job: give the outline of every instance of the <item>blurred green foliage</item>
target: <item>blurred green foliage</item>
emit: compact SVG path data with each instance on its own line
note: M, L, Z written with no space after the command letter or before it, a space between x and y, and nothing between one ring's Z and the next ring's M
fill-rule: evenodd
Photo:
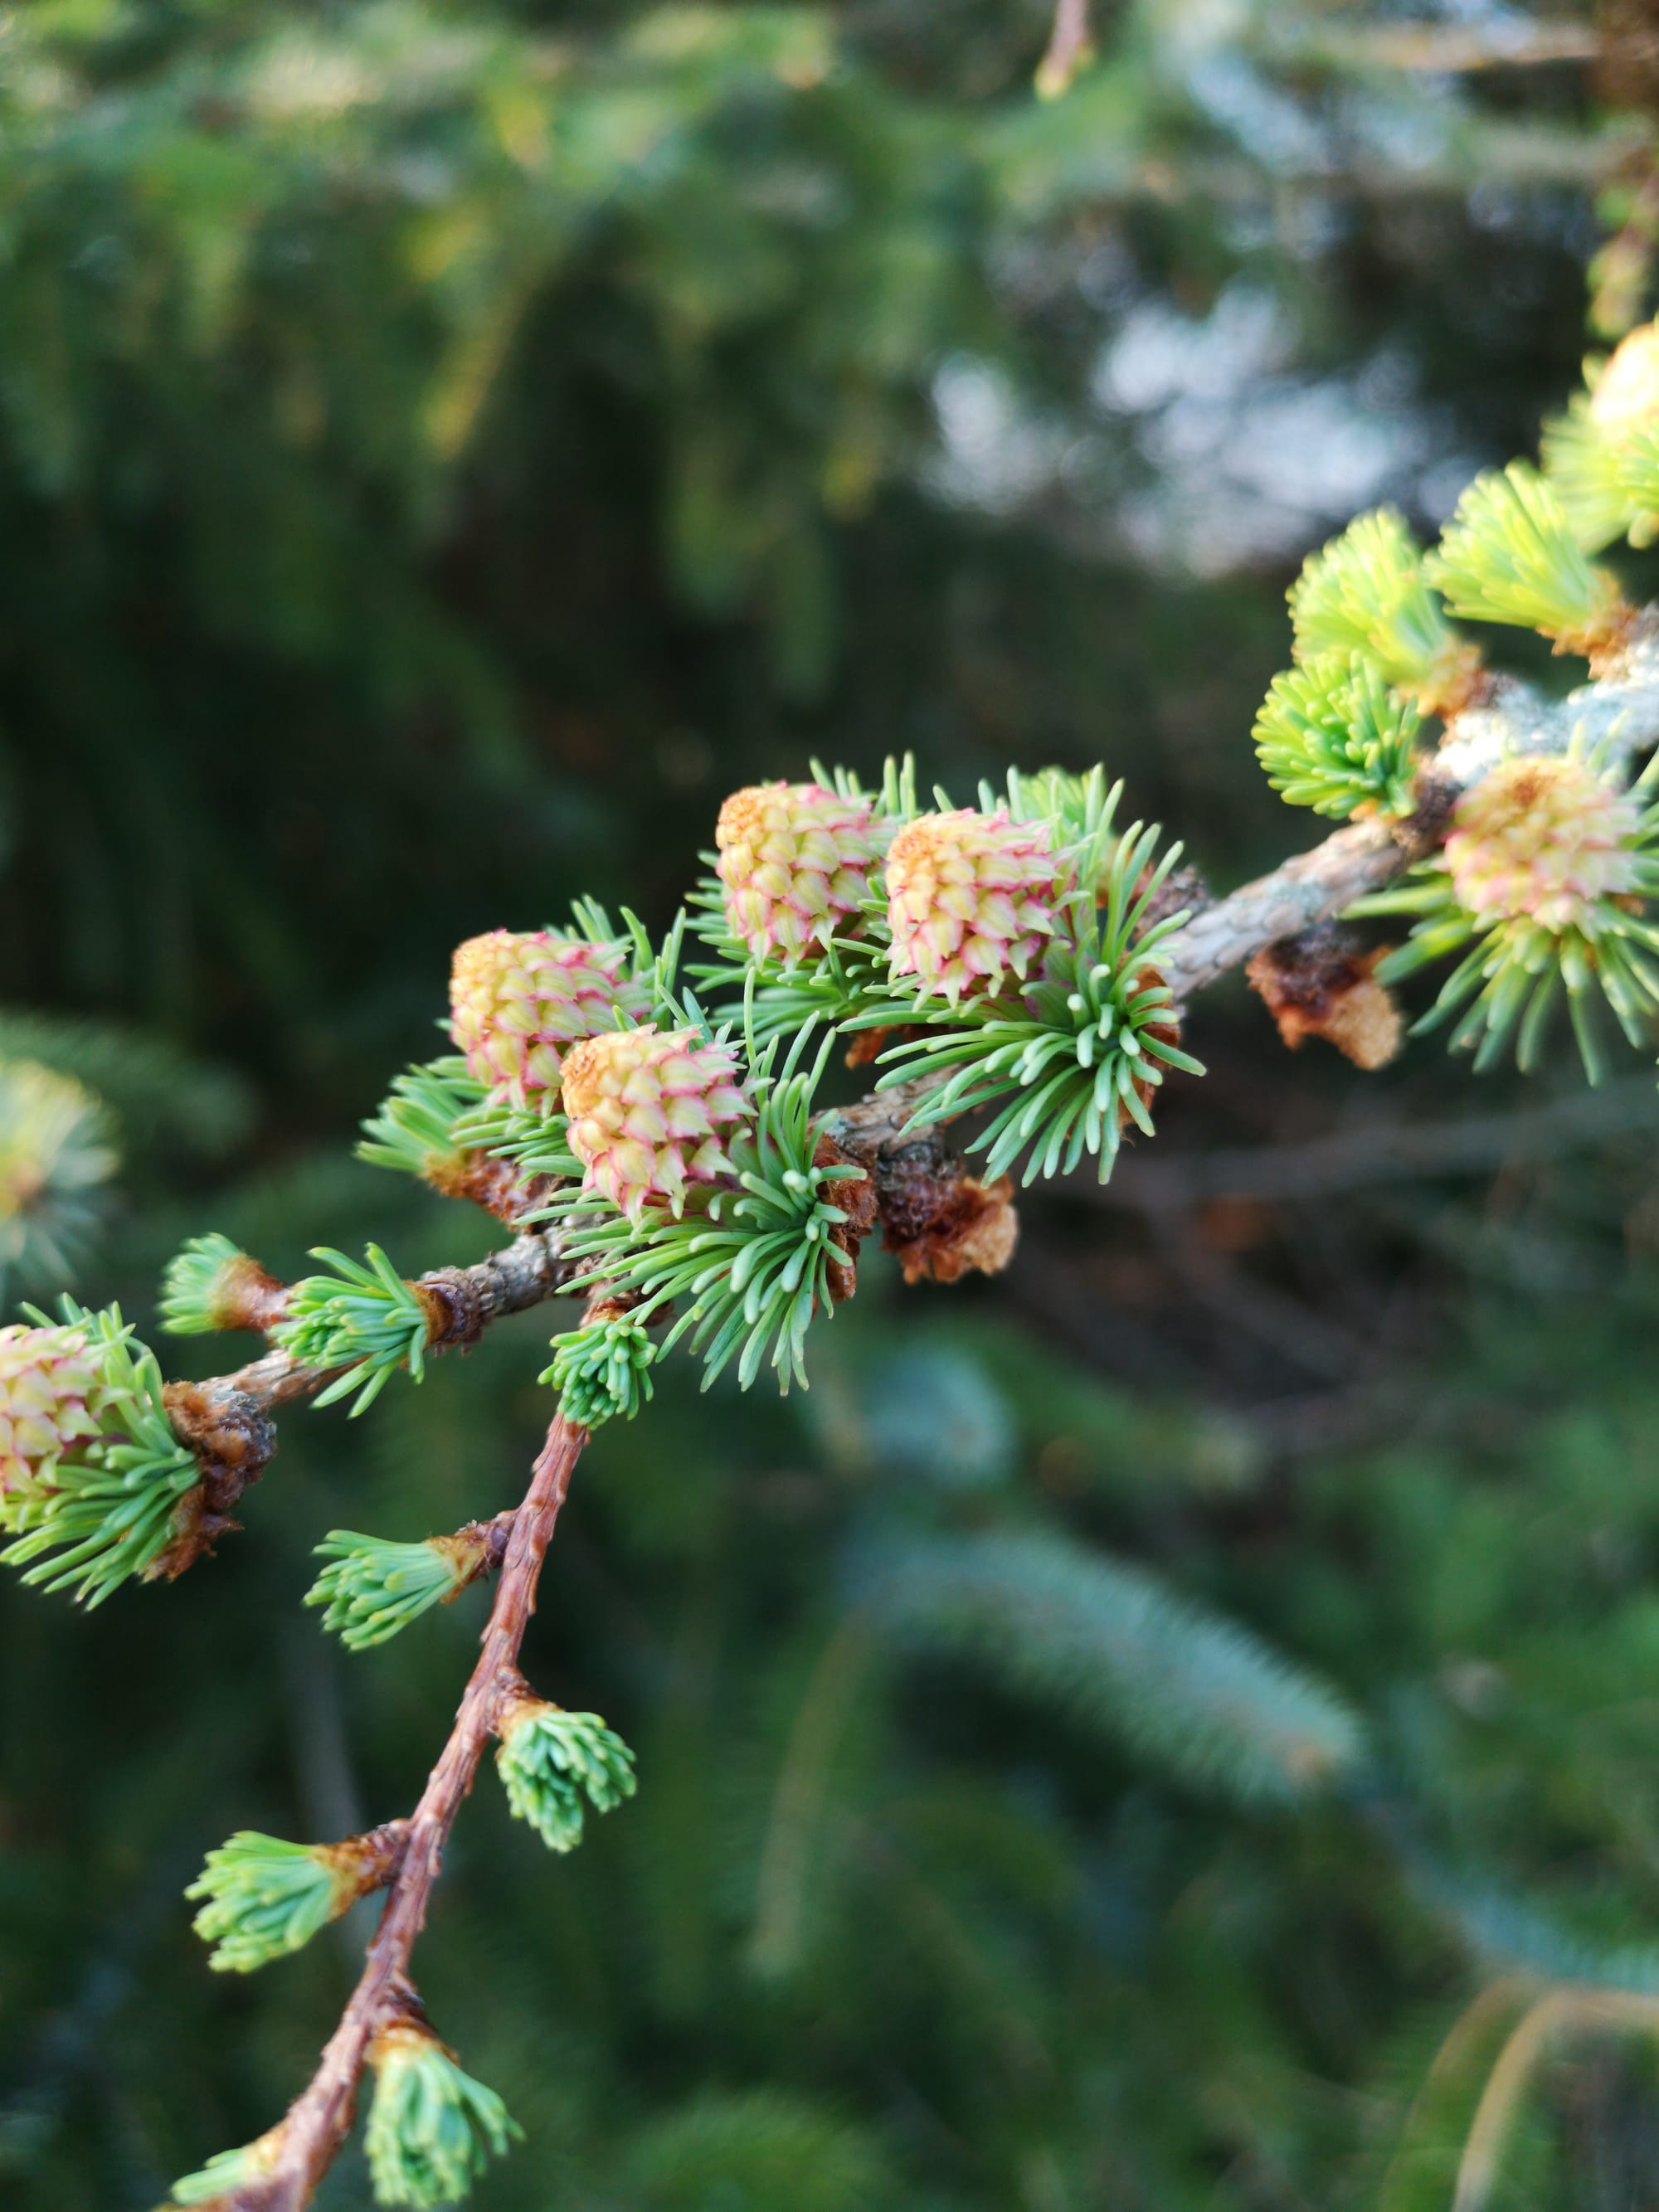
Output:
M1031 99L1047 11L1012 0L830 9L275 5L44 0L0 14L0 1052L76 1073L117 1118L123 1199L77 1288L149 1321L161 1261L214 1227L292 1279L311 1246L379 1241L407 1269L483 1252L489 1226L349 1159L355 1124L432 1036L450 945L478 927L533 926L583 890L666 913L728 787L911 745L944 781L1102 758L1225 880L1297 841L1251 757L1250 720L1286 648L1282 589L1304 546L1379 496L1435 520L1476 466L1528 448L1577 372L1592 190L1618 148L1571 64L1425 73L1378 58L1390 13L1155 1L1099 11L1100 62L1058 103ZM641 1791L556 1865L485 1777L466 1809L418 1964L434 2021L531 2139L478 2187L481 2206L694 2212L1110 2212L1443 2207L1483 2085L1532 1994L1564 1984L1659 1991L1651 1360L1659 1224L1649 1079L1538 1135L1523 1095L1424 1054L1375 1079L1283 1053L1239 991L1202 1008L1204 1060L1107 1194L1032 1199L1018 1261L997 1285L907 1295L875 1264L786 1407L665 1369L656 1403L595 1444L560 1531L526 1667L538 1692L605 1715L638 1753ZM363 1421L300 1408L221 1559L80 1619L33 1592L0 1589L0 2191L42 2212L150 2206L172 2177L263 2130L304 2078L349 1981L359 1922L234 1988L209 1973L179 1893L234 1830L327 1838L407 1808L441 1738L480 1616L477 1593L350 1656L299 1605L331 1527L418 1540L510 1502L545 1420L546 1314L388 1389ZM1650 2051L1599 2032L1565 2043L1509 2128L1494 2205L1617 2212L1659 2191ZM1266 1197L1201 1176L1217 1148L1267 1152ZM319 2202L368 2203L356 2153Z

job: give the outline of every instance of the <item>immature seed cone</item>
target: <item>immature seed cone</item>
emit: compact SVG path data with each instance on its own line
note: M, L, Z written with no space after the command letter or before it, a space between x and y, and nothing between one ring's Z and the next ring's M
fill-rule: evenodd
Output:
M1641 828L1638 802L1601 781L1582 759L1544 757L1509 761L1495 769L1459 800L1443 849L1457 899L1468 912L1481 919L1529 920L1555 934L1575 927L1595 934L1598 903L1636 891L1641 870L1632 843Z
M893 979L913 974L926 994L946 997L951 1003L1001 982L1005 967L1022 975L1045 937L1054 933L1062 885L1045 823L1012 821L1006 810L988 815L960 810L919 817L897 834L889 853L886 866Z
M1659 326L1650 322L1630 332L1614 350L1597 380L1589 402L1589 418L1604 434L1615 440L1659 422Z
M843 799L817 783L794 785L781 782L739 790L724 802L715 831L727 922L757 960L777 955L788 962L818 954L844 916L856 910L865 894L877 847L868 804Z
M82 1329L68 1325L9 1326L0 1329L0 1526L19 1527L29 1507L52 1494L60 1460L75 1448L104 1433L104 1415L112 1395L104 1381L100 1360Z
M501 1103L550 1112L557 1108L563 1059L571 1046L609 1027L617 1010L630 1018L645 1010L643 990L628 977L622 951L545 931L519 933L499 930L463 942L453 956L451 986L452 1034L471 1073Z
M667 1206L676 1216L683 1210L688 1183L711 1183L732 1170L722 1138L751 1117L754 1109L740 1089L735 1055L723 1046L700 1042L695 1030L661 1034L647 1025L595 1036L572 1050L564 1062L563 1089L571 1147L586 1168L585 1188L599 1189L635 1222L647 1206Z

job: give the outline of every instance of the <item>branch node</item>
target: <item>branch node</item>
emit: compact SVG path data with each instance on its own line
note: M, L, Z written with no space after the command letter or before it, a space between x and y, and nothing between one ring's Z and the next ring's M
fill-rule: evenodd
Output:
M936 1131L927 1129L908 1143L878 1153L873 1172L884 1249L898 1257L908 1285L924 1279L949 1285L972 1270L993 1274L1006 1267L1019 1233L1011 1179L1006 1176L988 1187L974 1176L959 1158L948 1151Z
M1389 948L1361 949L1354 934L1328 921L1262 948L1249 959L1245 972L1249 985L1264 1000L1286 1046L1295 1051L1310 1036L1325 1037L1361 1070L1374 1071L1395 1056L1403 1039L1403 1021L1392 995L1372 973Z

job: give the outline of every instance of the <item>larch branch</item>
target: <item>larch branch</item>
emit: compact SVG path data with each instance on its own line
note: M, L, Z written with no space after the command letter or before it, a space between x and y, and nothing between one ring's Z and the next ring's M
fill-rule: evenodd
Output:
M408 2005L412 1991L409 1968L454 1818L470 1790L494 1729L502 1698L517 1686L519 1650L534 1605L538 1577L577 1461L589 1434L556 1413L535 1464L530 1487L515 1514L478 1660L464 1692L451 1734L410 1820L398 1868L357 1984L311 2081L275 2132L276 2163L266 2173L216 2200L224 2212L303 2212L354 2124L359 2086L371 2042L378 2030Z

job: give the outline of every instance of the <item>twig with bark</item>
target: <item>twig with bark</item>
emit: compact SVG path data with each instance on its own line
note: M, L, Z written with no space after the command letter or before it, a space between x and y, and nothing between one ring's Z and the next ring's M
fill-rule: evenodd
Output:
M223 2212L302 2212L353 2125L361 2079L375 2036L418 2008L410 1964L457 1811L470 1790L504 1703L522 1687L517 1663L544 1560L587 1433L556 1413L535 1464L531 1484L515 1514L477 1663L464 1692L448 1740L403 1832L394 1864L388 1871L386 1901L357 1983L309 2084L261 2147L267 2171L215 2200Z

